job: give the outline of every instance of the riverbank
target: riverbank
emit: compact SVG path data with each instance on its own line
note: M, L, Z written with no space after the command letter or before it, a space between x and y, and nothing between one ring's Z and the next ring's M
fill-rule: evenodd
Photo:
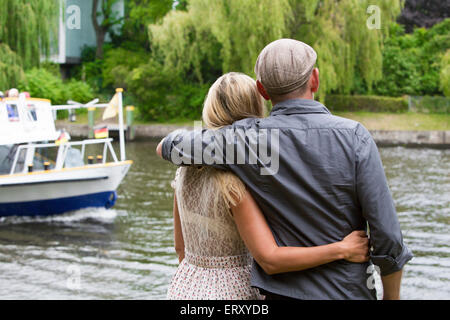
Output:
M433 147L450 149L450 130L376 130L368 128L378 146L399 146L422 147ZM134 126L136 140L153 139L159 139L165 136L171 132L178 129L192 129L193 125L161 124L139 124ZM70 123L62 121L58 121L56 126L59 129L65 128L73 137L83 138L87 137L89 129L87 124Z

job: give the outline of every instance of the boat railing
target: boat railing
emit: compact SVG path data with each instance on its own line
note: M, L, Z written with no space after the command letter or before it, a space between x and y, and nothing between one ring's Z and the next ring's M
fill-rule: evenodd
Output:
M87 145L104 144L102 158L102 164L107 162L108 150L114 162L119 162L112 145L113 138L107 138L103 139L94 139L79 141L68 142L60 144L52 143L32 143L18 146L17 149L10 172L11 175L15 173L17 164L18 164L20 154L25 151L24 165L23 166L22 173L27 173L29 166L33 164L36 149L51 148L58 148L54 170L59 170L63 168L66 162L67 154L69 149L76 146L81 146L81 159L84 159Z
M126 161L125 140L124 127L123 104L123 88L117 88L116 92L118 107L117 105L118 115L119 137L119 141L120 157L121 161ZM69 105L56 105L51 107L54 113L58 110L70 110L86 108L106 108L111 105L111 103L114 99L108 104L99 104L99 99L97 98L85 104L73 101L68 101Z

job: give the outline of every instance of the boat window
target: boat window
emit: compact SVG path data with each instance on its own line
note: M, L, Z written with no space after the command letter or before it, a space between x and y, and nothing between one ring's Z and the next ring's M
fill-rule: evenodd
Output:
M18 150L11 145L0 145L0 175L7 174L9 174L11 169L16 150Z
M65 168L69 168L78 167L84 166L84 162L80 150L75 148L70 147L67 151L67 153L65 161Z
M50 164L50 169L54 169L56 163L57 157L58 148L40 148L37 146L35 150L34 161L34 165L37 171L44 168L44 163L47 162Z
M6 104L7 111L9 122L18 122L19 120L18 108L16 104Z
M37 121L36 106L33 104L28 104L27 113L27 117L29 121L33 122Z

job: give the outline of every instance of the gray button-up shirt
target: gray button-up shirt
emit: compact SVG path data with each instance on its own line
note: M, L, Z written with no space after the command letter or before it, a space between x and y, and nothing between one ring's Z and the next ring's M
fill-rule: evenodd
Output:
M181 155L184 164L201 164L209 164L218 168L230 170L242 179L259 205L279 246L317 246L339 241L354 230L363 230L369 226L372 251L370 261L378 267L382 275L387 275L401 269L413 256L403 240L394 204L388 186L380 157L376 145L369 132L358 122L331 115L325 106L314 100L292 99L275 105L269 117L263 119L253 118L241 120L226 128L220 129L213 134L229 129L256 130L277 130L279 137L278 163L274 174L261 174L261 169L267 162L258 160L257 164L251 163L238 164L219 161L212 163L195 157L194 153L201 154L211 143L210 130L171 133L164 141L162 151L164 159L174 161L173 154ZM307 270L273 275L267 275L254 261L252 271L252 285L273 293L301 299L375 299L376 293L371 280L373 269L370 263L352 263L344 260L340 260ZM249 144L248 139L238 137L233 141L235 150ZM181 148L180 140L192 142L192 148ZM218 158L223 156L218 150L226 148L220 144L213 155ZM195 143L196 139L202 139L201 143Z

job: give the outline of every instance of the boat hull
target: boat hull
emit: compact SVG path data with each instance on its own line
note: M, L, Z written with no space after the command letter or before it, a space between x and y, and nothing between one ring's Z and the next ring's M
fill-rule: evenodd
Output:
M116 190L129 169L131 162L126 162L103 164L67 169L21 175L5 176L0 177L0 216L37 216L54 215L90 207L100 207L109 208L113 207L117 199Z
M60 214L85 208L96 207L103 207L108 209L113 207L117 198L117 195L115 191L111 191L107 192L103 192L63 198L32 201L15 203L3 203L0 207L0 216L6 217L7 216L43 216Z

